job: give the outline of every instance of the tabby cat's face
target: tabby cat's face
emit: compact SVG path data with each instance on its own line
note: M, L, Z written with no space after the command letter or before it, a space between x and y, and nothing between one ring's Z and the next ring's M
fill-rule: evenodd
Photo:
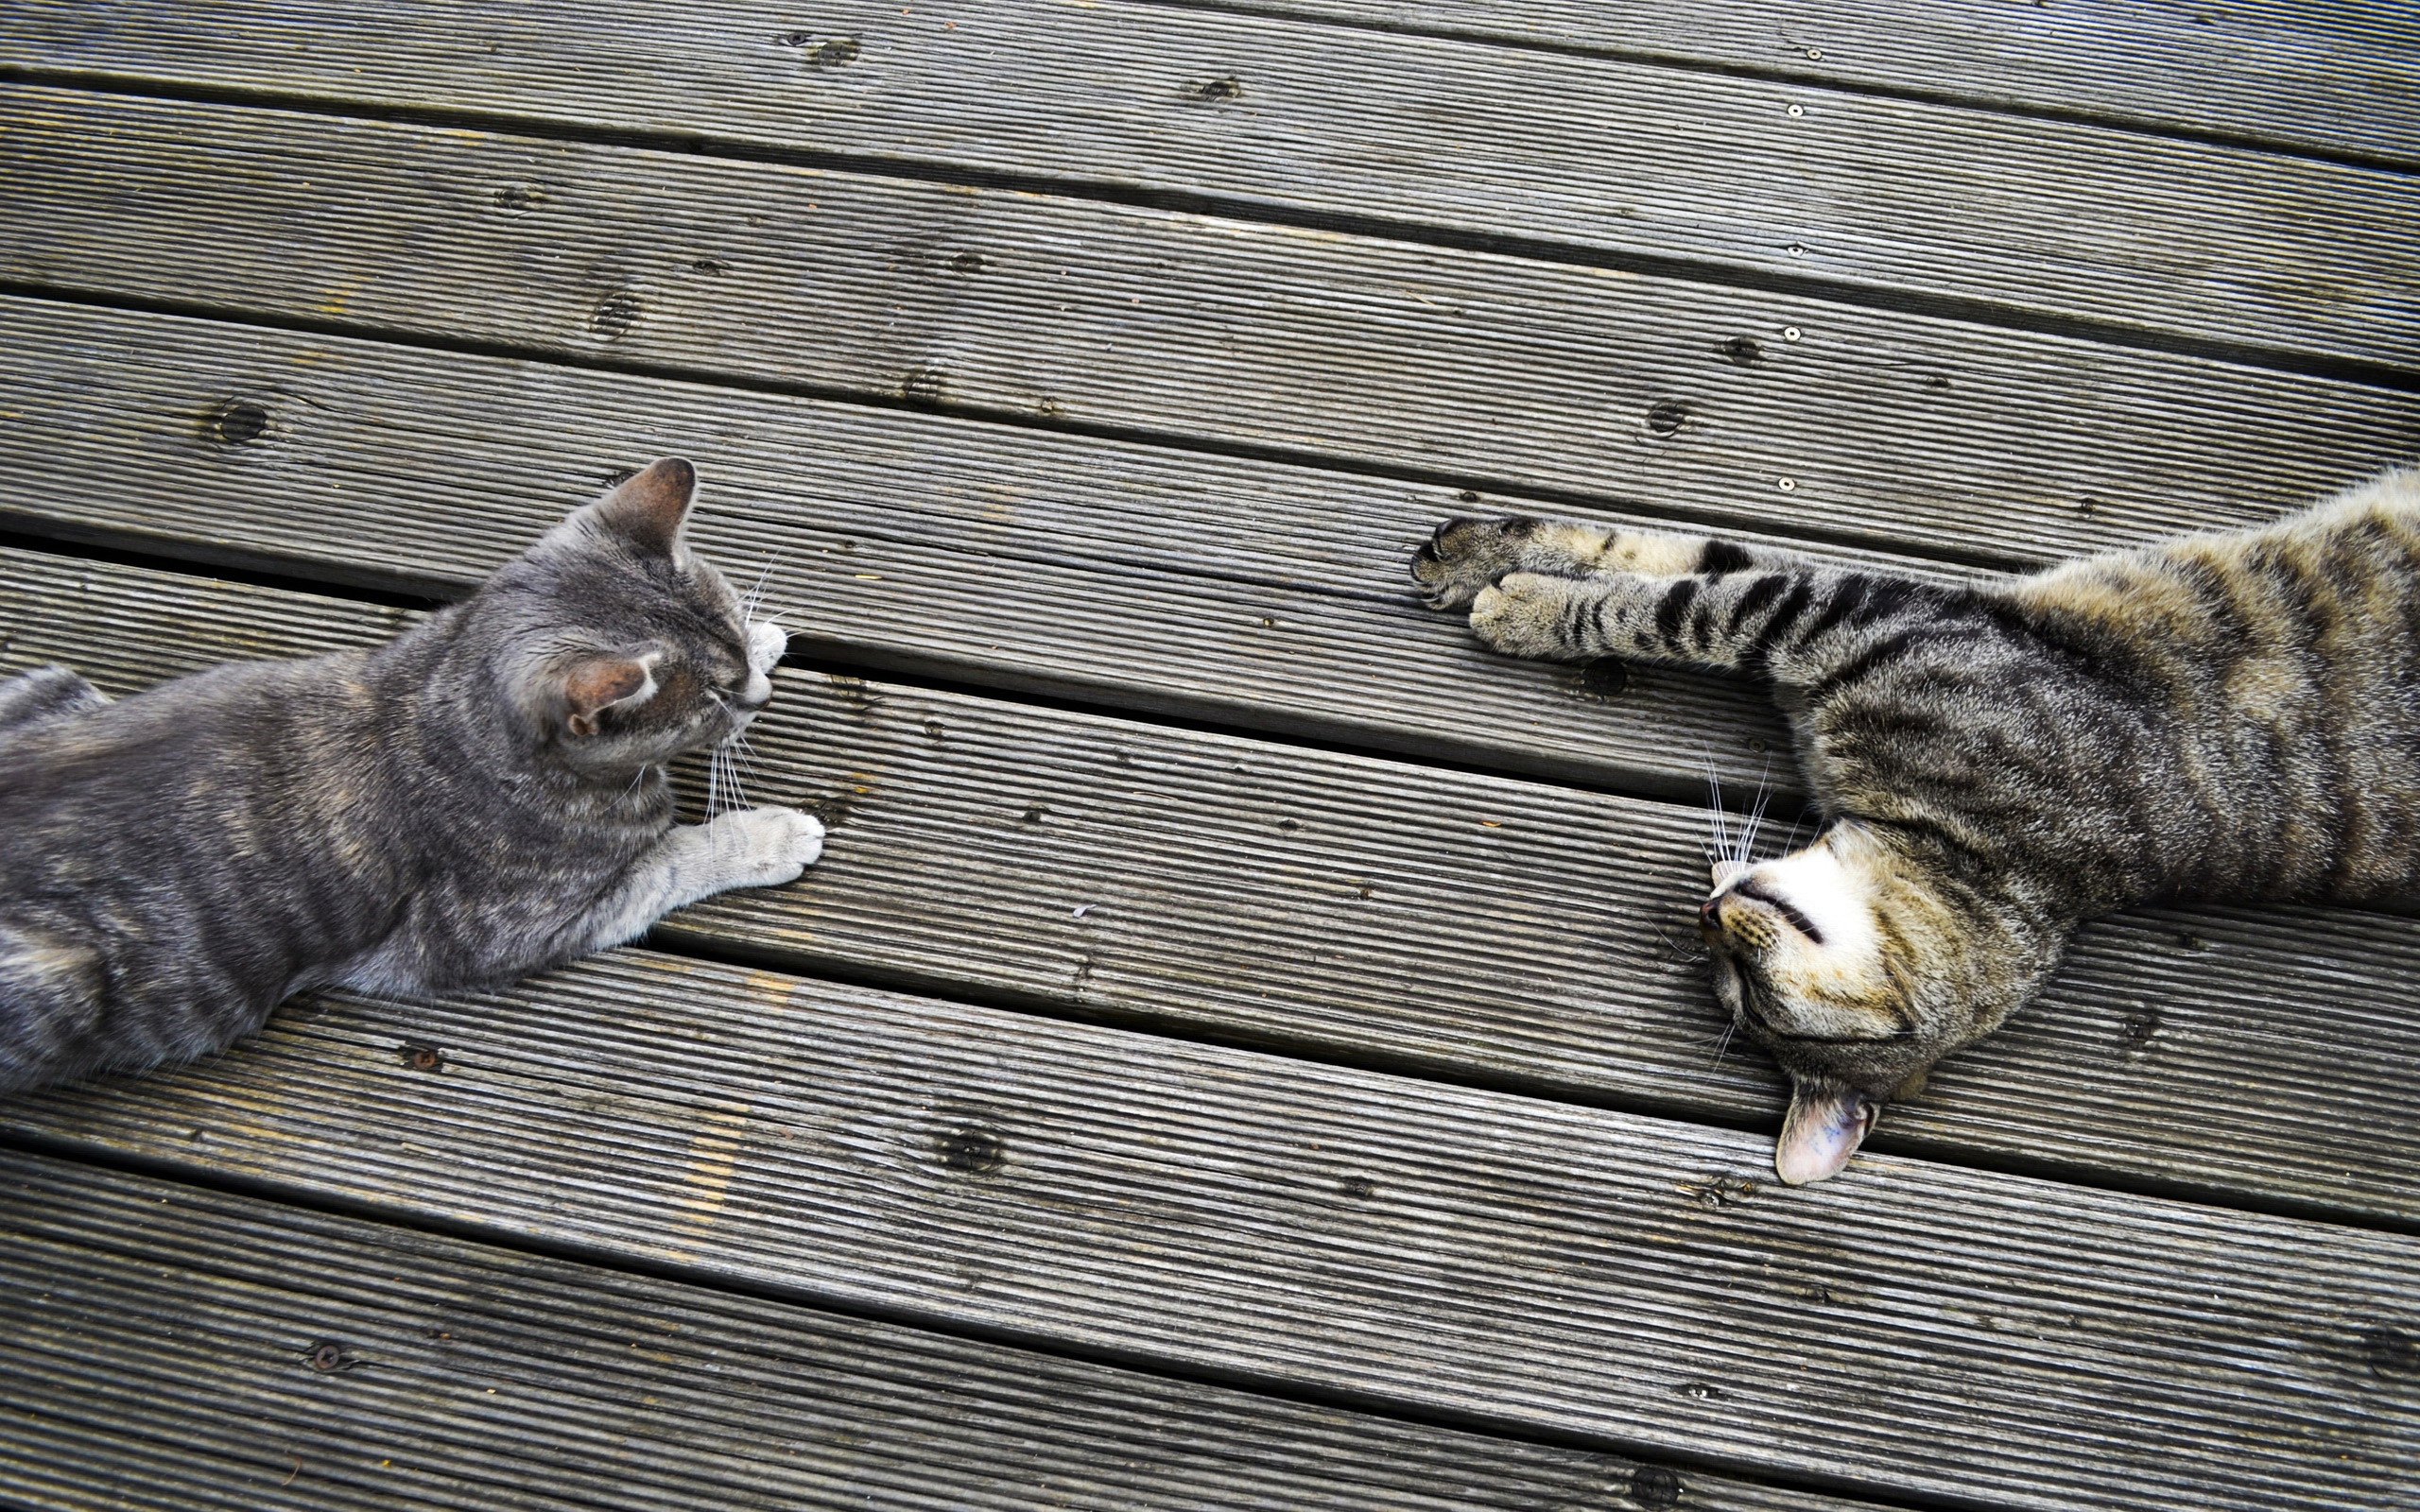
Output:
M748 618L746 605L717 569L686 547L682 534L695 486L688 464L668 459L641 472L605 499L578 511L490 582L478 608L505 627L507 679L538 737L563 765L591 775L625 774L735 737L772 696L769 676L788 639L780 626Z
M1859 825L1842 822L1802 850L1754 865L1720 863L1699 914L1719 1000L1738 1025L1766 1047L1794 1082L1794 1095L1776 1165L1792 1183L1829 1177L1845 1162L1890 1098L1912 1094L1934 1061L1996 1026L2048 969L2050 958L2011 935L1999 912L1940 884L1921 865Z

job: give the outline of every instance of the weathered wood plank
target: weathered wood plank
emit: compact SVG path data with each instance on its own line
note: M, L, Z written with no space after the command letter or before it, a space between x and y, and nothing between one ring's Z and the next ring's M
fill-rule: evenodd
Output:
M667 369L720 379L787 384L1402 470L1464 486L1553 490L1725 524L2015 565L2278 511L2406 455L2420 441L2420 397L1805 300L1172 214L666 154L272 112L22 89L1 92L0 279Z
M859 680L785 672L780 697L757 727L756 799L814 804L836 827L825 859L794 887L735 896L680 915L661 937L770 962L1286 1047L1772 1129L1779 1109L1761 1061L1716 1054L1722 1027L1701 972L1678 949L1703 875L1702 816L1691 810ZM2412 1115L2420 1030L2404 985L2420 975L2420 920L2305 910L2264 914L2203 910L2132 914L2087 929L2044 1004L1939 1072L1923 1098L1893 1109L1875 1145L2406 1224L2420 1217L2420 1118ZM313 651L383 630L392 611L21 553L0 553L1 667L60 660L122 691L232 655Z
M1582 0L1252 0L1251 9L1532 45L1599 50L1696 66L1737 68L1796 81L1940 97L2420 167L2420 30L2407 8L2395 3L2325 6L2181 6L2128 0L2067 0L2033 7L1982 0L1797 0L1703 7L1685 0L1630 0L1616 8Z
M1852 1178L1793 1192L1762 1183L1763 1138L631 953L557 974L508 997L432 1005L337 1001L288 1014L242 1054L140 1084L15 1099L0 1115L18 1135L510 1238L617 1252L705 1278L1253 1381L1319 1389L1829 1484L2020 1508L2400 1508L2420 1461L2419 1240L2178 1205L1887 1158L1863 1160ZM414 1070L404 1043L439 1046L442 1069Z
M1734 280L1818 280L1881 297L1973 301L2019 320L2077 318L2138 332L2343 357L2409 369L2420 318L2404 236L2420 213L2420 183L2391 171L1694 71L1111 0L985 0L906 9L870 0L741 11L720 5L423 0L349 18L258 0L198 14L171 0L23 0L0 46L0 63L76 75L303 94L364 105L438 107L761 148L832 152L1158 193L1205 194L1293 217L1353 216L1706 267Z
M338 581L456 597L618 470L667 452L699 457L708 475L700 540L735 568L772 560L768 598L802 634L798 648L868 664L1641 788L1703 796L1707 763L1736 784L1753 784L1785 746L1778 719L1753 689L1682 673L1634 668L1620 683L1486 655L1461 627L1410 603L1403 564L1434 520L1459 507L1453 491L831 404L0 299L0 522L10 527Z
M1613 1457L1292 1404L650 1280L16 1154L0 1156L0 1496L27 1496L43 1484L60 1500L141 1507L731 1508L1174 1508L1498 1509L1608 1504L1810 1512L1858 1503ZM310 1366L320 1345L337 1348L335 1370Z

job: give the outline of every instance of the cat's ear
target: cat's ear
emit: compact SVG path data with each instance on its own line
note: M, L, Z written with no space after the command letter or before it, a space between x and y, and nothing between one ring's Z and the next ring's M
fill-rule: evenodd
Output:
M562 670L560 686L565 725L573 735L584 738L596 735L600 728L599 717L606 709L642 704L656 692L651 667L658 654L652 653L641 657L601 656L582 658Z
M1792 1098L1777 1144L1774 1165L1777 1176L1787 1184L1796 1186L1825 1179L1841 1171L1876 1123L1882 1105L1856 1090L1803 1080L1794 1083Z
M607 497L593 507L593 522L648 554L677 557L682 552L682 535L696 490L696 472L689 462L676 456L655 461L616 487Z

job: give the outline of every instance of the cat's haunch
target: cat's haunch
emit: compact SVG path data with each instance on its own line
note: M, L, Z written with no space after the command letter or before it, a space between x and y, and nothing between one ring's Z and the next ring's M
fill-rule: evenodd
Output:
M2191 536L1984 585L1952 585L1833 566L1769 547L1531 519L1448 520L1415 555L1411 572L1432 607L1467 610L1479 638L1512 656L1580 660L1608 656L1741 671L1770 679L1825 828L1808 847L1779 858L1720 862L1698 911L1721 1006L1773 1056L1794 1084L1775 1167L1792 1184L1839 1172L1893 1095L1910 1095L1936 1060L1991 1031L2039 991L2083 919L2152 900L2383 902L2420 894L2420 472L2396 471L2263 529Z
M688 462L666 458L571 515L462 602L430 616L385 645L303 661L225 664L111 703L65 668L38 668L0 686L0 1091L170 1063L219 1050L260 1025L284 996L316 985L399 994L493 987L636 936L666 912L724 889L786 883L819 857L822 826L797 810L759 807L678 827L663 764L681 754L736 741L769 699L786 633L761 620L684 541L696 476Z

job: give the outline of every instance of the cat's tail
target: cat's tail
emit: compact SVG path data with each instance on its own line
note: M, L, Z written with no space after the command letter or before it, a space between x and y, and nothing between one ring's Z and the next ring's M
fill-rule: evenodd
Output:
M0 732L33 723L75 714L106 705L108 699L80 676L64 667L52 664L30 671L0 683Z

